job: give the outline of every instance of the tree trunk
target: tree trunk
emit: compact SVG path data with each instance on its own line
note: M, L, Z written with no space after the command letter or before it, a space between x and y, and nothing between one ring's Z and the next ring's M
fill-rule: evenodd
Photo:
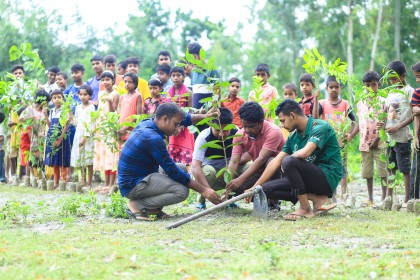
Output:
M348 18L348 23L347 44L347 58L348 68L347 73L348 71L348 76L351 77L353 73L353 57L352 52L353 32L353 21L352 17L353 11L353 2L354 1L350 0L348 2L349 13ZM351 105L352 103L352 96L350 91L350 87L349 85L348 92L348 100Z
M383 4L383 0L379 0L378 15L377 20L376 29L373 41L372 49L371 53L371 57L369 69L370 71L374 70L374 61L376 53L378 41L379 41L379 37L380 33L382 18Z
M401 33L400 35L401 30L400 26L401 14L401 0L395 0L395 31L394 42L394 46L396 53L396 59L399 60L400 60L400 41Z

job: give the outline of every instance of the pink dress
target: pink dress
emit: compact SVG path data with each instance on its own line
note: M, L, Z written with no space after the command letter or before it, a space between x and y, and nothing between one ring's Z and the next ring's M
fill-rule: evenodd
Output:
M177 163L181 163L187 165L191 165L192 161L192 157L194 146L194 135L188 131L188 127L183 127L179 135L175 136L170 136L169 139L168 151L172 159ZM172 86L168 91L168 102L173 102L177 103L180 107L188 107L187 97L182 95L189 92L187 87L183 84L177 93L175 93L175 86Z
M104 139L105 139L104 135L99 130L97 137L98 140L95 141L94 169L95 170L103 172L108 170L115 171L117 170L118 162L118 152L116 151L112 152L110 147L105 143ZM108 101L103 100L103 97L108 96L113 97L118 93L115 91L109 93L106 91L100 91L98 95L98 99L99 101L98 106L98 110L100 110L100 117L98 121L99 122L106 118L106 114L111 111L111 106Z
M120 124L121 124L125 122L133 121L132 120L131 116L137 114L137 102L138 98L141 98L140 94L136 91L134 94L130 94L126 93L120 97L120 102L119 104L120 110L119 112L120 116L119 120ZM132 129L129 129L120 139L123 141L127 140Z

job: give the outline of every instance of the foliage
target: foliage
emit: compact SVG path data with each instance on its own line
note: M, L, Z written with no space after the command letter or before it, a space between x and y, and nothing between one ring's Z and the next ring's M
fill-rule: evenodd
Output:
M60 214L65 217L74 216L83 216L89 214L96 214L100 212L101 206L97 201L96 195L92 190L88 195L74 194L70 196L67 196L60 198L58 203L60 210Z
M123 197L118 193L113 193L110 197L110 203L105 205L105 212L107 216L115 218L128 218L128 217L125 211L127 203L127 199Z
M30 211L30 206L22 202L10 200L6 202L4 206L0 207L0 220L9 220L14 222L18 222L21 218L26 221L26 217L29 215Z

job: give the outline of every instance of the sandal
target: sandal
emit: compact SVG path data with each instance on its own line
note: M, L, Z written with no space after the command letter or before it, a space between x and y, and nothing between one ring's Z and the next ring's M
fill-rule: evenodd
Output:
M132 219L142 221L151 221L155 220L151 217L149 215L147 212L147 209L143 209L138 212L134 213L129 209L127 208L125 211L129 218L130 219Z
M160 211L157 215L156 213L156 219L167 219L172 217L172 216L166 213L161 210Z

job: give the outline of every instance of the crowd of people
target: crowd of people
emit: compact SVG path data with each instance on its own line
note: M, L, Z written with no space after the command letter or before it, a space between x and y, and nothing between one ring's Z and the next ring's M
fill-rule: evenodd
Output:
M74 64L71 68L72 84L68 84L69 75L55 66L48 68L48 82L33 93L25 90L24 67L16 64L11 71L17 81L9 91L17 93L32 104L11 109L9 116L1 115L0 138L0 181L5 182L24 176L45 176L54 180L57 189L60 181L75 180L76 170L80 169L84 186L90 190L94 177L104 177L104 183L93 190L100 193L113 193L117 184L121 195L128 198L127 214L134 219L145 220L168 217L162 208L185 200L191 188L198 192L197 210L207 209L206 200L218 205L223 199L216 191L226 189L226 196L242 194L261 184L268 198L270 209L279 209L279 201L299 202L300 207L285 217L291 220L313 217L329 206L323 205L331 198L335 198L337 186L341 180L341 198L345 199L347 191L347 160L343 147L360 132L360 150L362 157L362 177L367 183L368 198L364 206L373 206L374 162L382 185L382 200L393 199L393 189L388 187L390 175L399 170L404 178L405 203L419 198L419 169L420 89L415 90L406 83L407 70L403 62L394 60L387 66L392 72L388 80L393 86L386 98L376 97L382 79L376 71L365 72L362 81L369 98L358 101L356 115L350 103L340 96L342 85L336 77L330 75L326 82L327 99L321 100L312 75L305 73L300 76L298 85L302 95L299 99L298 86L291 81L282 87L282 97L269 82L271 68L266 64L257 64L254 74L261 79L261 90L253 90L248 95L248 102L240 97L241 81L235 77L230 78L227 96L213 86L220 77L217 70L207 71L185 61L184 67L174 66L169 52L163 51L158 53L156 72L149 81L139 78L140 60L134 56L118 63L114 55L92 56L91 63L96 75L84 82L84 65ZM118 123L118 131L113 139L104 129L97 129L98 123L108 119ZM281 125L275 125L266 105L275 100L281 100L274 111ZM188 44L188 52L200 61L201 46L196 42ZM206 107L206 99L213 96L215 91L219 96L219 107ZM420 85L420 62L411 66L417 81ZM336 137L342 123L350 123L343 137ZM411 149L413 136L409 125L414 119L414 154ZM188 127L196 123L200 131L194 134ZM223 173L230 173L231 179L226 185ZM388 139L381 139L380 132L384 128ZM146 119L139 122L137 116L147 115ZM388 164L382 160L381 153L387 156ZM211 118L208 124L199 121ZM70 107L63 106L71 99ZM38 148L45 142L45 149Z

